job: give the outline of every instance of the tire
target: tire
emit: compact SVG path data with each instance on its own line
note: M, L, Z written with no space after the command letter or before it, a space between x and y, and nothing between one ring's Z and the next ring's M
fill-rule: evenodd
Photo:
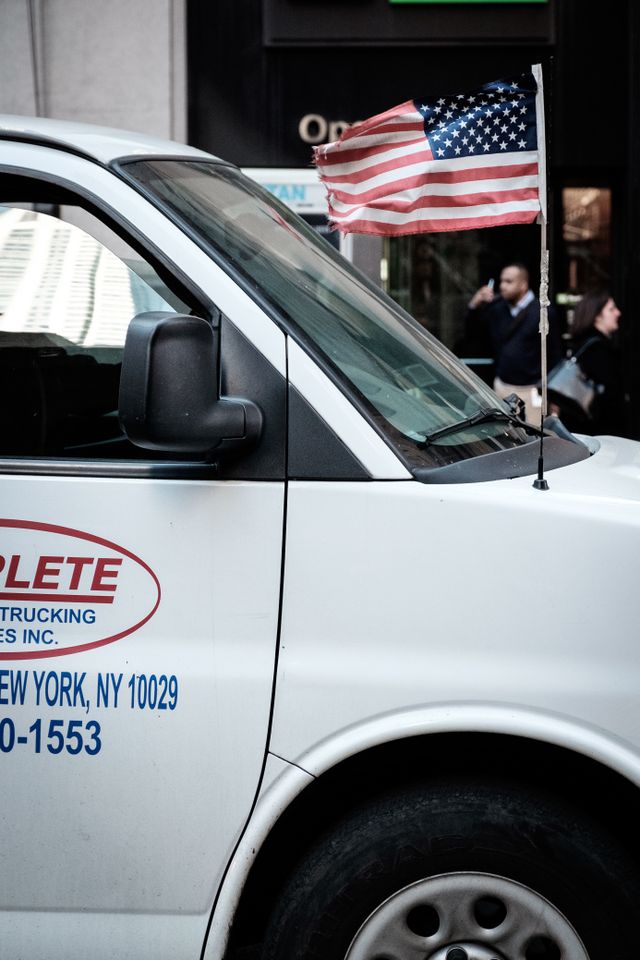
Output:
M599 825L555 800L529 793L524 788L449 780L384 795L354 813L325 834L299 864L282 895L266 933L262 960L547 960L627 960L637 954L637 932L640 920L636 867Z

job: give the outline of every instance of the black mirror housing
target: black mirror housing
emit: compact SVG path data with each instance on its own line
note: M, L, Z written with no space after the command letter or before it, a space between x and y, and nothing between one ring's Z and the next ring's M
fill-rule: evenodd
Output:
M120 385L120 423L130 441L146 449L176 453L206 454L217 448L219 453L257 441L261 433L262 416L258 407L247 399L218 397L218 338L212 326L202 318L161 312L136 315L129 326L125 344Z

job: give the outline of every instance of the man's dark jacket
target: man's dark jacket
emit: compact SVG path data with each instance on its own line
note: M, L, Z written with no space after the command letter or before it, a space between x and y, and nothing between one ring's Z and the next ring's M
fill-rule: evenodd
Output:
M483 338L495 362L497 376L507 384L520 385L537 384L541 377L540 340L539 329L540 303L535 297L515 318L511 315L509 304L501 297L496 297L491 303L468 311L465 325L470 335L476 326L475 335ZM548 369L552 368L561 358L560 340L550 314L550 331L547 340Z

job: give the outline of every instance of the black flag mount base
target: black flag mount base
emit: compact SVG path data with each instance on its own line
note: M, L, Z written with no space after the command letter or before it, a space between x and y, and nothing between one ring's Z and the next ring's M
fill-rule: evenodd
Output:
M548 490L549 486L544 476L544 449L543 445L544 439L544 407L541 415L540 446L538 461L538 469L537 476L533 483L533 487L537 490Z
M539 459L538 475L536 479L534 480L533 487L538 490L548 490L549 488L548 482L544 478L541 474L542 474L542 469L541 462Z

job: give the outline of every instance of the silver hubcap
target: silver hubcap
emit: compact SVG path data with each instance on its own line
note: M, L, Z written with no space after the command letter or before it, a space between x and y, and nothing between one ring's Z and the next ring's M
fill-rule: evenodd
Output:
M403 888L378 907L366 920L354 939L344 960L589 960L578 934L562 914L547 900L531 889L511 880L483 873L454 873L431 877Z

